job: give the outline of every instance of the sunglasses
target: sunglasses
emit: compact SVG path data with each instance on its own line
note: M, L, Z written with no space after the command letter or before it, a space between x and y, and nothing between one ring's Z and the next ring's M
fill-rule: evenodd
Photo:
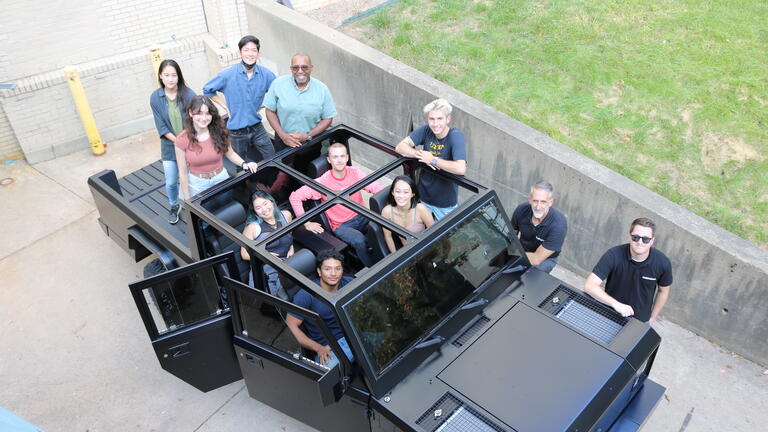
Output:
M642 243L647 244L653 239L652 237L648 237L636 235L631 235L631 240L634 242L638 242L642 239Z
M300 70L304 71L308 71L309 70L311 66L309 65L292 65L294 66L290 66L290 69L295 72Z

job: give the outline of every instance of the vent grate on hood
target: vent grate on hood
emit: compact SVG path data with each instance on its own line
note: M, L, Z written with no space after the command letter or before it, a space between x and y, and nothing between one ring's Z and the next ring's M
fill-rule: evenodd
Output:
M629 320L623 317L612 309L565 286L560 285L539 305L541 309L553 315L558 319L566 323L580 331L606 344L611 342Z
M422 414L416 422L422 429L428 432L505 432L505 430L497 425L450 393L445 393L432 407Z

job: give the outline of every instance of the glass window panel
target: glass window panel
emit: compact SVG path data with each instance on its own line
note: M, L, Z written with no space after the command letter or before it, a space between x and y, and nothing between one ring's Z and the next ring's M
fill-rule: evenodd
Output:
M291 356L295 353L300 352L299 345L275 307L264 303L253 294L243 290L238 290L236 296L240 314L242 333L245 336L277 349Z
M389 364L392 359L428 332L475 291L489 277L504 266L517 261L522 253L516 242L510 241L510 228L495 205L490 203L453 228L442 237L379 281L345 307L378 374Z
M144 298L147 304L151 316L160 335L198 322L225 312L222 307L219 286L212 267L207 269L156 284L142 290Z

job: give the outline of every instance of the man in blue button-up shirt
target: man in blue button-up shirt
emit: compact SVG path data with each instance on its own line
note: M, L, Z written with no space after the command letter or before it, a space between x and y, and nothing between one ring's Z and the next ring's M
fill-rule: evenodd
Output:
M257 162L269 157L274 153L274 147L262 124L261 117L258 112L262 105L264 96L275 77L272 72L256 63L259 55L260 43L256 36L248 35L242 38L238 44L242 62L223 70L203 87L203 93L222 106L228 111L229 119L227 123L232 139L232 146L236 153L242 156L247 162ZM217 96L217 92L223 93L226 99L226 104Z

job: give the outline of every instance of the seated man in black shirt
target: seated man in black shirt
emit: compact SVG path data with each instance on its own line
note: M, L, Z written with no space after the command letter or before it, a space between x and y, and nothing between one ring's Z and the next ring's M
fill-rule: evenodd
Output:
M533 266L549 274L555 266L567 232L567 221L565 216L552 206L554 202L552 185L545 181L539 181L531 189L527 203L520 204L513 213L511 220L512 227L518 232L527 257Z
M651 323L655 320L667 301L672 281L672 272L670 260L661 252L652 247L655 240L655 224L648 218L638 218L632 222L630 229L630 243L613 247L602 256L585 283L584 291L597 300L612 307L623 316L633 316L639 320ZM605 290L599 285L606 280Z
M334 355L328 343L319 328L310 321L306 322L305 327L308 334L304 333L299 326L305 321L301 318L288 313L285 320L288 327L301 346L316 352L316 361L330 368L337 364L338 360ZM317 258L317 271L319 278L313 279L324 291L335 292L342 288L354 278L343 275L344 257L338 252L332 249L318 253ZM293 304L317 313L331 332L350 361L354 361L354 357L346 341L341 328L332 309L322 302L304 290L300 290L294 297Z

